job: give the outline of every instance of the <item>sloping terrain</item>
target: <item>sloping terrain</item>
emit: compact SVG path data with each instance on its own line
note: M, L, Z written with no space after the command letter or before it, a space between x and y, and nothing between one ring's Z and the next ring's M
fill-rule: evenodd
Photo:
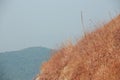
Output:
M30 47L32 48L28 48L18 51L14 51L10 52L0 53L0 80L33 80L34 76L38 73L39 69L39 67L43 61L47 60L49 58L51 51L51 49L40 47Z
M114 19L110 21L110 22L96 30L87 34L74 45L71 44L64 47L59 50L52 56L48 62L44 63L41 68L41 73L37 75L37 76L36 80L120 80L120 15Z

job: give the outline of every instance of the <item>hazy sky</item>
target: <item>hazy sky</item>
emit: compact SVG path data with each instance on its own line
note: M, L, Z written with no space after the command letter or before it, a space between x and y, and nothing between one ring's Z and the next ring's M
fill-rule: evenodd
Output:
M119 7L120 1L118 0L0 0L0 51L5 51L21 49L23 48L35 46L44 46L50 48L55 48L59 46L62 42L65 42L70 39L73 40L81 36L82 34L81 21L80 17L81 15L81 11L82 11L84 19L84 23L86 27L86 29L91 29L93 25L94 22L97 23L110 19L110 17L109 13L113 14L111 15L113 16L120 13L120 5ZM93 23L90 22L90 19L94 20L93 21Z

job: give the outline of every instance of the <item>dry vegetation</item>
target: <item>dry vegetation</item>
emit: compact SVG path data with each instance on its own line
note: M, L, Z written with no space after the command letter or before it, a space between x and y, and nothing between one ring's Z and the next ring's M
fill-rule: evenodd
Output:
M81 39L78 41L76 45L72 45L72 44L66 46L57 51L50 59L48 62L44 63L41 69L41 73L37 76L36 80L120 80L120 16L117 17L107 24L86 35Z

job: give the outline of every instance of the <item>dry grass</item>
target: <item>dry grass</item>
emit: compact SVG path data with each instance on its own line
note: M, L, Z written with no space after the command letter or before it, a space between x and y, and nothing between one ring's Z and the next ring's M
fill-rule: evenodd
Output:
M70 44L65 47L62 48L55 53L48 62L44 63L41 69L41 74L39 74L36 80L38 79L39 80L120 80L120 16L118 16L110 22L102 27L88 34L77 42L77 44L75 45Z

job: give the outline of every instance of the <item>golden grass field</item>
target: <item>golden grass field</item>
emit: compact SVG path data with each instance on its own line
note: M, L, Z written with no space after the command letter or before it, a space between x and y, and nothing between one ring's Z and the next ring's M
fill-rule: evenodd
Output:
M79 40L78 41L75 45L71 44L68 45L63 47L57 51L55 53L47 62L43 63L42 67L41 68L41 73L37 75L37 76L36 80L120 80L120 15L118 16L110 21L110 22L101 27L96 29L96 30L86 34L86 35Z

